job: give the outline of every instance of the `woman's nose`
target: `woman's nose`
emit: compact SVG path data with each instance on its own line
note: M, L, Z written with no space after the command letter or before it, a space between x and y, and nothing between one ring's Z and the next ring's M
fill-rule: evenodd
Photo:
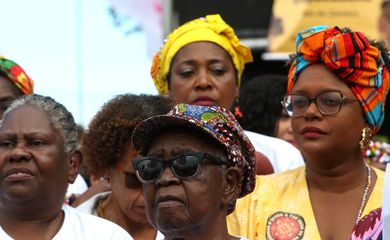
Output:
M212 87L211 81L211 77L209 73L205 70L200 70L197 76L196 83L196 87L202 89L207 89Z
M10 151L7 157L8 159L8 161L14 162L27 161L31 160L31 154L25 147L18 144Z
M304 117L308 119L313 118L321 118L322 116L322 115L317 106L315 102L313 101L314 102L310 102L306 109L304 113Z

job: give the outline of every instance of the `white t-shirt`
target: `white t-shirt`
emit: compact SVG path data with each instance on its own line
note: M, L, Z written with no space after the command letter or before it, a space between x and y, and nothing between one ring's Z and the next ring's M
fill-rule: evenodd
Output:
M69 196L72 194L81 194L85 192L88 188L87 184L83 177L79 174L78 175L76 178L74 183L72 184L68 184L68 187L66 195Z
M270 161L274 169L275 173L299 167L304 164L303 158L299 150L289 143L283 140L273 137L268 136L244 130L244 131L254 146L256 151L260 152L266 156Z
M157 234L155 240L165 240L165 237L161 232L157 231Z
M108 192L98 193L86 201L79 205L76 209L82 212L88 213L91 214L96 215L96 212L93 207L95 206L97 200L101 198L107 197L111 192L110 191ZM158 230L156 236L155 240L164 240L165 238L163 234L160 232Z
M64 213L64 221L62 226L58 233L54 236L53 240L119 240L131 240L133 239L126 231L116 224L101 218L75 210L74 208L64 205L62 209ZM0 226L0 240L14 240L3 230Z

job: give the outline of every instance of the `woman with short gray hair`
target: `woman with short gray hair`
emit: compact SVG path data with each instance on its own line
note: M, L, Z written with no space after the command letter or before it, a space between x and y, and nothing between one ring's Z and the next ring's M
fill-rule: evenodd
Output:
M82 157L80 151L76 149L78 136L75 123L71 113L61 104L49 97L38 95L28 95L14 101L6 111L0 125L0 239L120 239L132 239L123 229L112 223L94 216L78 212L67 205L63 205L65 194L68 184L74 182L79 169Z

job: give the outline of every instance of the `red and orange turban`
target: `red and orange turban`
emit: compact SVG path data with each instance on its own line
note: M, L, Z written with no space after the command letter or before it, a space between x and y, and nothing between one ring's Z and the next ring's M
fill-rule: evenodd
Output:
M294 85L302 71L309 66L316 63L322 63L348 85L360 103L365 114L366 119L368 123L372 128L374 133L378 131L384 120L384 108L386 96L389 89L390 81L389 72L382 57L379 49L371 45L368 39L360 32L343 32L337 27L317 26L308 29L299 33L296 39L296 57L290 69L288 76L288 93L291 93Z
M18 64L2 56L0 56L0 75L4 76L20 90L24 95L31 94L33 93L34 82Z

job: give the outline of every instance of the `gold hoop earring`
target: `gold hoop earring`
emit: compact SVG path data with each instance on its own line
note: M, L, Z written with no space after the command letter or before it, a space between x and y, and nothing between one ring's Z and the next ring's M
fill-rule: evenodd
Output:
M359 143L361 150L365 150L369 144L371 140L372 136L372 131L370 127L364 127L362 130L362 132L361 137L362 137Z

